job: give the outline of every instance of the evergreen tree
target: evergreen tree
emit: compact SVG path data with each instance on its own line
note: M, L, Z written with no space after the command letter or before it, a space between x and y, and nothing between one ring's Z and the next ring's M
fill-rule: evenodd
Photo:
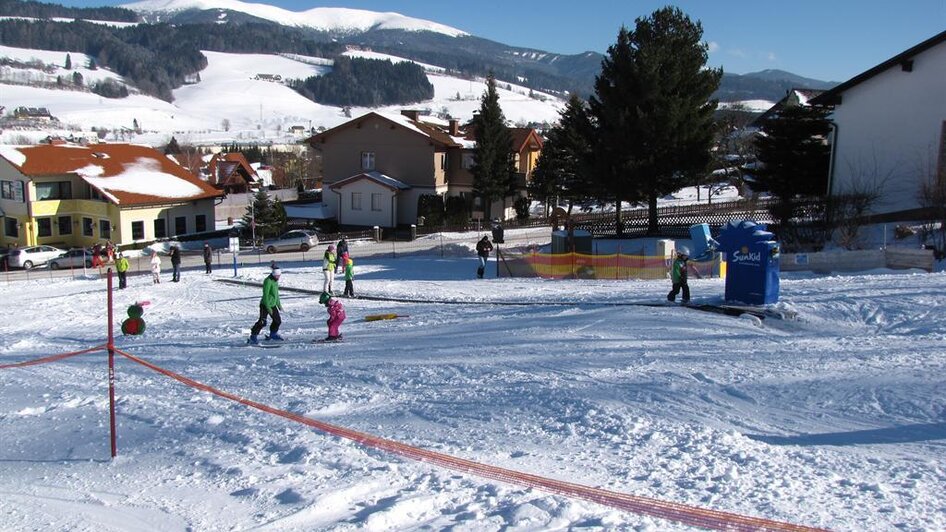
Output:
M169 142L164 150L164 155L170 155L182 153L181 147L180 147L176 138L172 136Z
M709 99L718 86L722 73L721 69L706 69L707 47L702 41L702 28L699 22L694 23L676 7L666 7L655 11L649 18L638 18L633 32L621 27L616 43L610 47L595 82L595 93L589 102L591 114L596 125L593 143L596 172L604 187L618 203L617 226L621 232L621 202L647 200L649 209L648 232L657 232L657 198L683 187L707 166L713 135L713 115L717 102Z
M830 131L826 109L807 105L795 105L783 108L779 114L762 125L762 135L756 140L756 145L760 167L751 172L754 178L750 185L753 190L770 192L781 200L774 215L782 228L787 227L799 197L819 197L827 194L827 185L830 148L825 141Z
M492 218L491 211L492 202L506 197L515 187L514 165L511 152L512 138L500 106L494 77L490 74L487 78L487 87L482 97L480 109L474 116L472 123L476 137L476 145L473 151L473 165L471 169L473 176L473 191L481 197L484 204L484 212L487 218Z
M67 71L72 69L72 64L71 55L67 53L64 67Z
M592 130L591 124L585 104L578 96L573 94L560 114L560 121L549 130L529 188L532 197L542 198L548 207L551 199L559 197L568 201L570 212L575 202L579 202L597 195L596 185L591 181L590 165L591 147L588 140Z
M255 235L256 240L260 241L266 238L278 235L285 226L286 215L281 203L277 206L268 196L266 190L261 188L254 196L252 201L243 217L244 236Z
M72 78L73 84L77 86L83 86L84 82L83 75L79 72L74 72Z

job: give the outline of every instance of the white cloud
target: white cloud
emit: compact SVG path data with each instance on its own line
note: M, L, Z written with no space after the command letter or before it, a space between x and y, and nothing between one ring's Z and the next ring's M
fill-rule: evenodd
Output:
M720 46L717 42L713 41L711 41L707 43L708 51L710 53L714 53L720 50Z

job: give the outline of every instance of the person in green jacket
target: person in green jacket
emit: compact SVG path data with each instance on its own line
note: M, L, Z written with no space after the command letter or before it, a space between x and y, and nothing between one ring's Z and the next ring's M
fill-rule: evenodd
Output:
M123 289L127 287L127 272L130 266L128 259L120 252L118 252L116 263L116 271L118 276L119 282L118 289Z
M260 313L259 318L255 324L251 327L251 333L248 344L259 344L258 335L262 329L266 324L268 316L272 318L272 322L270 326L270 333L265 337L269 340L281 341L285 339L278 334L278 330L281 324L281 319L279 311L282 309L279 297L278 283L281 273L280 268L274 268L269 276L263 281L263 295L260 301Z
M689 250L682 245L677 251L676 259L673 261L671 271L672 289L666 298L671 302L675 301L676 295L682 290L682 296L681 301L684 305L690 301L690 293L687 281L687 274Z
M345 285L344 296L352 298L356 297L355 296L353 286L353 279L354 275L353 268L353 260L347 257L344 271Z

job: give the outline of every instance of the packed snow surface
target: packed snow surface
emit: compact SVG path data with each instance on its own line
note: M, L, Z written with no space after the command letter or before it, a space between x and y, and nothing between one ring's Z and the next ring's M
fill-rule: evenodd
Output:
M321 287L320 262L280 262L285 345L275 350L244 346L262 292L257 286L220 283L234 274L226 264L211 275L185 269L180 283L151 284L145 259L133 259L129 289L116 292L117 323L131 303L145 300L145 334L115 339L119 348L218 389L320 421L474 461L589 486L729 512L839 530L946 530L946 274L886 271L842 276L782 275L780 307L798 312L798 321L745 320L683 308L625 305L663 301L670 281L614 281L474 278L473 234L467 254L360 258L357 242L350 248L356 264L355 292L363 296L444 301L420 303L347 298L343 344L312 344L308 340L326 335L326 313L315 297L288 289ZM37 366L0 370L0 529L7 530L413 530L532 530L565 529L680 530L685 526L406 460L191 388L120 357L116 362L118 458L109 460L106 355L95 353ZM90 277L50 281L40 276L28 281L0 280L0 365L102 344L106 333L105 280ZM695 302L720 302L725 285L719 279L692 279ZM268 256L240 268L238 279L259 283L268 272ZM388 313L405 317L367 322L365 316Z

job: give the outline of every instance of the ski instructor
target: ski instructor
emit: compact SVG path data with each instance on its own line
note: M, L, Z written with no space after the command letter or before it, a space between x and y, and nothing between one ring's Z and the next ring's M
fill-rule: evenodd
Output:
M270 340L280 341L284 339L278 334L278 330L281 324L281 319L279 311L282 309L279 298L278 282L281 272L279 268L274 268L269 276L263 281L263 295L259 303L260 313L259 318L255 324L251 327L251 334L247 343L255 345L259 343L258 339L258 335L262 329L266 324L268 317L272 317L272 322L270 328L270 333L266 338Z

